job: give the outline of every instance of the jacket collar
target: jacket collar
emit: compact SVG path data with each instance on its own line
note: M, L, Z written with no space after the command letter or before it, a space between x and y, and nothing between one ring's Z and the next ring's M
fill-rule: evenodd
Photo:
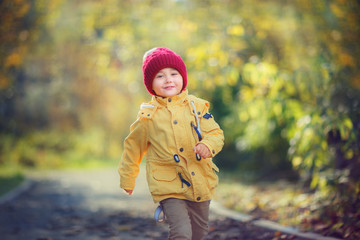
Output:
M180 104L186 101L188 94L188 90L186 89L179 94L174 96L165 98L158 96L153 96L152 98L152 102L156 102L163 106L167 106L166 107L175 105Z

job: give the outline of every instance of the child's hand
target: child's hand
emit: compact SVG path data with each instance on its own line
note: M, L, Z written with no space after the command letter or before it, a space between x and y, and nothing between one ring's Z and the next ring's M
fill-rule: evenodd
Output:
M132 195L133 191L134 190L130 190L124 189L124 190L128 195Z
M209 149L206 145L202 143L198 143L194 148L195 149L193 149L195 153L199 154L202 158L207 158L211 156L211 153Z

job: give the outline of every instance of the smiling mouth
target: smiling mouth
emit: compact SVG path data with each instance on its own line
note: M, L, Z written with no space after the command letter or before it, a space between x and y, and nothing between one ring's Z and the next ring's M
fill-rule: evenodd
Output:
M168 87L164 87L164 89L172 89L176 87L174 86L166 86Z

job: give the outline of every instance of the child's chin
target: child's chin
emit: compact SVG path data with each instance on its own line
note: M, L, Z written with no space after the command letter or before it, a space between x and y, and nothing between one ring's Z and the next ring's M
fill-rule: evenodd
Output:
M171 97L175 96L179 94L179 92L175 91L169 91L163 94L165 95L163 96L167 97Z

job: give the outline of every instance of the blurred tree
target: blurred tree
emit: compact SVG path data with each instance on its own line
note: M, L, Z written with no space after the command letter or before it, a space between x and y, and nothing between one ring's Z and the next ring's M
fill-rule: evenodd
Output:
M33 29L36 24L38 17L35 13L33 1L11 1L5 0L0 2L0 75L0 126L1 132L8 131L16 131L19 126L16 117L19 113L17 106L16 98L21 96L25 93L24 84L24 70L23 66L24 60L34 39L34 34Z

